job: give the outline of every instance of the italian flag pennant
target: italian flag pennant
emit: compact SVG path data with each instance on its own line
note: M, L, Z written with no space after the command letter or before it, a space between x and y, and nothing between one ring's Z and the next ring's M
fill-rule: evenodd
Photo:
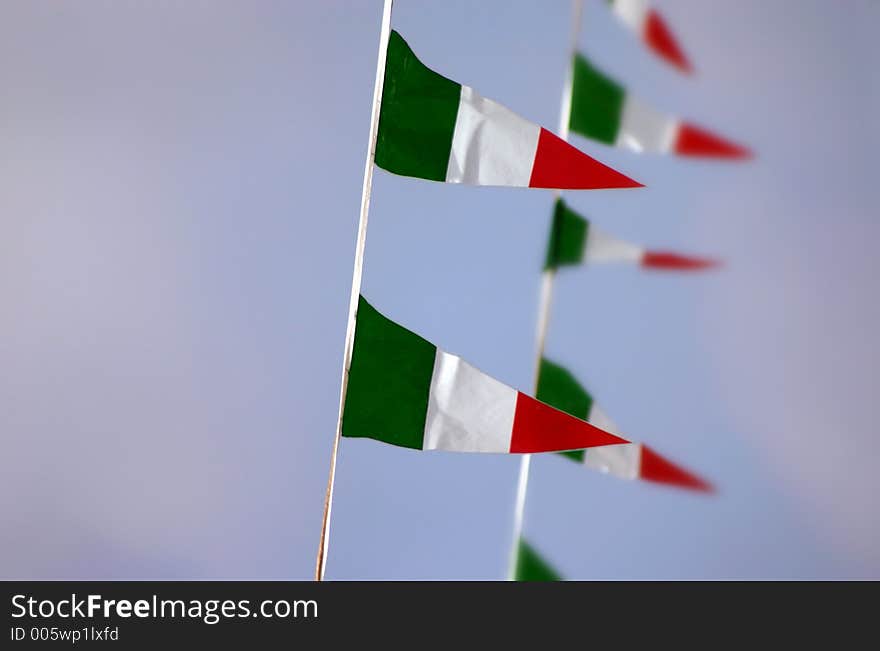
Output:
M613 13L630 29L638 36L648 48L658 56L681 71L688 74L692 73L692 67L674 36L658 12L650 7L648 0L608 0Z
M629 442L590 449L563 452L564 455L588 467L624 479L641 479L688 489L711 492L712 488L708 482L677 466L642 444ZM603 431L616 433L619 429L595 403L592 396L581 385L568 370L546 359L542 359L540 364L537 399L577 417L584 419Z
M622 86L592 65L582 54L577 53L574 62L570 128L581 135L607 144L630 149L638 152L659 153L673 153L681 156L738 159L748 158L752 155L747 149L690 123L658 111L629 94Z
M545 269L556 269L562 266L612 262L625 262L639 265L649 269L684 271L702 270L716 266L717 262L711 259L684 255L663 251L648 250L640 246L618 239L599 230L586 219L573 210L561 199L557 199L554 210L551 231L545 263Z
M442 182L478 185L566 189L628 188L641 187L639 183L586 155L548 131L520 117L503 106L481 96L473 89L450 80L424 66L397 32L392 30L389 38L375 157L378 166L396 174Z
M554 567L542 558L533 547L520 537L516 554L516 562L514 574L514 581L538 582L559 581L563 580L560 574L556 571Z
M626 440L532 398L488 376L458 357L440 350L436 346L383 316L361 297L356 317L356 328L343 415L342 436L365 437L408 448L465 452L512 453L532 453L578 449L627 443Z

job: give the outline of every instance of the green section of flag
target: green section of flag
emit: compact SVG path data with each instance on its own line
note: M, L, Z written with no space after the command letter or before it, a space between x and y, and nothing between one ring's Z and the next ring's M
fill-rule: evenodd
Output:
M587 220L569 208L562 199L556 200L544 269L554 269L566 265L575 265L581 263L588 234L589 224Z
M542 357L540 367L537 394L537 399L580 419L585 421L588 417L594 400L567 369Z
M422 449L429 394L436 352L434 345L383 316L360 296L357 316L354 346L343 416L342 435L348 437L368 437L399 446Z
M591 65L584 56L578 53L575 57L574 64L571 111L569 124L572 130L582 135L607 144L614 144L619 130L625 95L624 88L612 80Z
M587 420L592 408L593 398L581 385L567 369L542 357L540 364L538 386L536 398L541 401L580 419ZM573 450L557 453L579 462L584 462L585 450Z
M524 540L520 538L515 573L515 581L560 581L563 579L556 570L539 556L535 550Z
M394 173L437 181L445 181L462 86L425 67L418 59L402 37L396 31L392 31L389 39L375 158L376 165Z
M568 458L578 463L584 463L586 452L586 450L572 450L568 451L558 452L557 454Z

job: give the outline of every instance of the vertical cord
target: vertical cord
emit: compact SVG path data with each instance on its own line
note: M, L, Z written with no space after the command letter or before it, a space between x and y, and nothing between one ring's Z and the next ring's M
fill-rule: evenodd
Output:
M330 523L339 443L341 435L342 419L347 389L354 337L357 309L361 287L373 172L387 49L390 34L391 16L393 0L385 0L381 26L368 146L363 182L360 216L356 245L341 379L339 407L336 429L331 456L320 537L316 560L315 581L323 581L325 572L330 531Z
M568 141L573 85L573 64L582 22L583 0L573 0L571 33L567 72L562 94L558 135L564 140ZM525 506L530 468L531 454L523 454L521 457L515 501L512 544L508 573L508 580L515 580L516 570L519 558L520 540L522 536ZM543 271L539 300L536 336L536 357L534 371L533 392L537 394L541 363L543 357L549 320L555 276L555 268ZM554 193L554 199L559 199L562 193L558 189Z

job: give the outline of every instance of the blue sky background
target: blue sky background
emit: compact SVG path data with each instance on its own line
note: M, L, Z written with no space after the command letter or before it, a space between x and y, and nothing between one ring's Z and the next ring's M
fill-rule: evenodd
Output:
M332 437L382 2L14 2L0 5L0 441L0 574L5 578L311 578ZM574 137L575 145L648 185L642 190L569 193L569 202L609 232L652 246L718 256L728 263L720 273L673 277L614 266L567 271L559 276L547 353L576 372L625 432L714 481L720 493L709 498L593 474L561 458L534 461L525 533L570 578L880 578L879 439L874 409L878 363L876 155L878 3L657 1L698 70L690 79L655 61L598 1L586 1L581 46L643 99L753 146L759 157L749 164L710 164L617 151ZM382 312L513 386L530 389L537 291L553 195L547 191L452 187L378 173L375 177L363 292ZM499 579L505 574L518 457L414 452L360 439L341 443L328 579ZM569 34L569 2L397 0L393 23L427 65L555 130Z

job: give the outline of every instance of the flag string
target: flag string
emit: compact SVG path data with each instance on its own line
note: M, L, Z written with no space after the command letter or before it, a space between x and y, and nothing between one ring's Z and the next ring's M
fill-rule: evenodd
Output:
M342 420L353 348L356 316L362 281L364 257L376 146L387 49L390 33L393 0L384 0L384 4L380 34L367 155L365 164L359 222L354 259L354 266L352 280L340 386L339 410L331 456L318 550L316 559L315 580L322 581L325 574L329 544L331 515L339 444L342 426Z
M573 87L573 66L582 25L583 0L573 0L569 50L566 76L562 92L558 135L563 140L568 141ZM523 529L525 507L530 470L531 454L521 455L515 500L511 548L508 572L508 580L515 580L516 570L519 559L520 541ZM549 323L556 268L548 268L543 273L539 297L536 333L536 355L533 386L534 393L537 397L540 371ZM561 190L554 190L554 199L560 199Z

